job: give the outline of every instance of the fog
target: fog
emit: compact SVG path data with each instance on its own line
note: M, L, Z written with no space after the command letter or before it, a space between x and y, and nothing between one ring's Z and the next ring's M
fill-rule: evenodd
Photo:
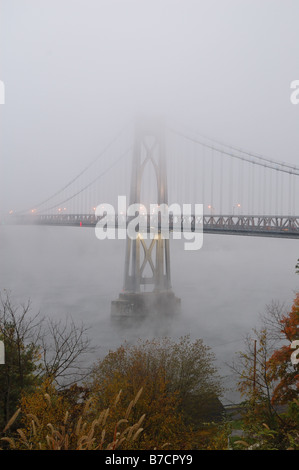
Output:
M298 241L249 237L232 237L224 235L205 235L202 250L188 252L184 250L183 240L171 240L171 265L173 290L181 300L181 313L177 319L167 323L147 321L126 328L111 321L110 314L111 301L116 300L122 289L125 246L124 240L112 240L98 241L92 228L26 227L2 227L0 248L1 264L0 282L1 288L10 289L15 303L21 303L30 298L32 302L32 312L40 311L43 316L57 320L71 316L78 325L82 323L90 329L89 334L97 351L88 359L91 363L125 341L134 342L139 338L148 339L167 335L175 338L188 334L194 339L202 338L215 355L217 366L227 388L223 403L237 402L241 399L232 388L234 381L229 365L236 359L236 352L242 350L245 336L252 333L252 329L260 324L259 315L272 300L278 300L290 306L299 282L294 272L294 260L298 254Z
M120 128L140 113L160 113L215 139L294 165L299 165L298 142L299 107L290 103L290 82L298 79L299 33L298 23L299 5L296 0L205 0L50 0L0 0L0 78L5 84L5 105L0 106L1 131L0 152L0 214L29 207L51 195L81 171ZM273 299L291 304L299 283L294 268L298 255L298 241L278 239L204 234L203 248L198 251L185 252L182 240L171 240L171 269L173 290L182 302L182 314L163 331L150 323L132 330L118 329L110 322L110 303L118 297L123 285L125 241L98 241L92 228L32 227L14 227L1 225L0 230L0 289L10 290L16 303L31 298L34 309L49 317L60 318L69 314L77 321L92 327L90 334L101 354L125 341L167 333L174 337L189 333L192 338L202 338L212 349L223 374L231 373L224 363L232 361L235 352L241 349L244 336L258 324L259 315ZM114 185L113 174L108 174L105 185ZM225 400L238 400L234 393L228 392Z

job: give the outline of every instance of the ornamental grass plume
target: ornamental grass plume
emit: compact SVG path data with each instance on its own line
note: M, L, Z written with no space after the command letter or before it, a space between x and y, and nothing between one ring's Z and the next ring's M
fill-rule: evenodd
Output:
M111 422L108 430L107 423L111 408L103 409L95 419L91 419L92 398L86 401L81 414L75 422L71 422L69 409L65 411L62 422L59 424L44 421L40 419L35 415L31 413L23 413L22 422L28 424L22 428L18 428L12 435L2 437L1 440L6 448L21 450L111 450L118 449L134 445L133 443L138 439L143 430L141 426L145 418L145 414L142 415L138 421L132 425L129 424L129 419L132 408L135 406L142 392L142 388L130 403L123 418L119 419L113 426L113 434L111 440ZM3 433L7 433L15 422L19 415L23 412L19 408L4 428ZM44 398L49 408L55 406L55 400L52 400L50 394L44 394ZM117 397L114 404L116 407L120 397L121 391Z

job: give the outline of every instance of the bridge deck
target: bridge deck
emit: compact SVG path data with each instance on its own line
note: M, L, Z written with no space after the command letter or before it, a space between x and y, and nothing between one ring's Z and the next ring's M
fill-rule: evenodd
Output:
M204 233L237 235L260 236L286 238L299 238L299 216L277 216L245 215L204 215L204 217L180 215L180 216L169 216L169 231L187 231L191 232L198 231L203 231ZM44 215L33 214L11 217L2 221L3 224L64 226L85 227L95 227L101 218L92 214L66 214ZM124 227L134 218L116 215L108 221L108 226ZM149 232L152 222L148 215L145 230ZM158 224L159 231L162 224Z

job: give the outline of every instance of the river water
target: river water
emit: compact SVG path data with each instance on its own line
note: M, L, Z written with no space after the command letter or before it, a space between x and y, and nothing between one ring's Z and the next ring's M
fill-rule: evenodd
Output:
M110 303L117 298L122 288L124 266L125 240L98 240L92 228L24 226L0 226L0 290L9 289L15 303L21 303L31 298L33 312L40 310L42 315L56 319L71 316L74 321L90 327L89 334L93 344L99 348L90 361L96 360L110 349L114 349L123 342L166 335L175 338L189 333L192 339L202 338L215 354L215 363L229 388L233 380L229 366L235 357L235 352L241 350L244 337L259 324L259 316L273 299L291 305L298 286L299 278L294 269L299 253L298 240L204 234L203 247L197 251L184 251L184 239L171 241L171 268L173 291L182 300L182 314L163 328L158 324L151 322L122 329L110 321ZM223 402L239 401L235 391L228 389Z

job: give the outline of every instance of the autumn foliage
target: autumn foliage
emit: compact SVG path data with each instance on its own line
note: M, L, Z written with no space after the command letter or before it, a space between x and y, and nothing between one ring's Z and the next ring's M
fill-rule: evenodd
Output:
M240 354L243 367L240 374L239 389L246 398L243 413L243 426L246 439L240 443L248 447L255 446L260 449L299 449L299 364L293 362L291 356L293 352L292 343L299 339L299 294L297 294L293 304L288 313L278 315L274 311L272 329L254 330L256 347L253 349L253 339L249 338L246 351Z
M19 426L13 434L1 438L3 443L9 445L10 449L23 450L112 450L120 448L134 448L134 442L143 430L141 426L145 416L141 416L136 423L130 425L130 413L136 404L142 391L140 390L121 419L119 411L114 412L120 397L120 392L112 405L112 409L107 408L96 414L92 398L81 403L80 415L74 414L69 402L56 391L52 384L44 383L36 392L29 397L23 398L21 406L4 429L6 431L19 420Z
M194 426L188 416L187 410L192 398L198 397L207 399L220 393L220 387L212 363L212 357L201 341L192 342L189 337L182 337L179 342L172 341L167 338L156 340L141 342L135 345L126 344L111 352L94 367L89 386L93 394L97 399L99 407L109 407L112 398L120 388L123 392L122 406L126 408L140 387L144 390L133 412L135 420L143 412L146 416L144 427L139 443L143 449L152 449L166 444L174 449L190 449L197 446L208 445L211 438L212 431L201 426ZM197 399L197 408L204 407Z
M50 366L41 368L36 356L36 342L14 341L20 328L17 320L11 329L11 323L3 323L3 335L10 339L7 364L0 375L0 389L10 392L10 400L4 400L0 414L0 426L5 419L5 411L8 417L0 431L0 449L42 450L162 450L217 450L229 448L229 427L223 418L223 408L220 401L222 390L221 380L214 365L214 357L209 347L199 339L192 341L188 335L175 340L169 337L123 344L115 350L110 351L93 365L84 379L62 387ZM254 331L254 339L249 337L244 341L245 350L240 353L241 365L239 377L239 389L245 399L242 405L244 439L234 444L235 448L284 449L299 449L299 364L292 362L292 343L299 340L299 293L289 311L283 314L276 308L273 312L274 323ZM6 385L9 378L10 388ZM59 347L58 352L65 351Z
M189 419L185 409L191 398L201 406L202 400L218 393L220 388L211 360L209 349L199 340L192 342L189 337L184 337L177 342L166 339L141 342L135 346L124 344L115 351L111 351L95 365L91 374L84 384L71 386L63 390L58 390L54 382L47 378L35 388L34 392L24 392L19 402L19 409L5 428L2 437L3 445L14 449L83 450L118 449L125 450L172 449L176 450L195 449L209 449L218 446L227 447L227 431L211 423L208 425L199 420L196 427Z
M288 315L283 316L281 323L281 331L288 343L275 351L269 360L270 378L277 383L275 387L272 399L272 404L284 404L294 399L298 398L299 388L299 365L292 364L291 357L293 350L291 347L291 343L299 339L299 292L295 299L291 310Z

